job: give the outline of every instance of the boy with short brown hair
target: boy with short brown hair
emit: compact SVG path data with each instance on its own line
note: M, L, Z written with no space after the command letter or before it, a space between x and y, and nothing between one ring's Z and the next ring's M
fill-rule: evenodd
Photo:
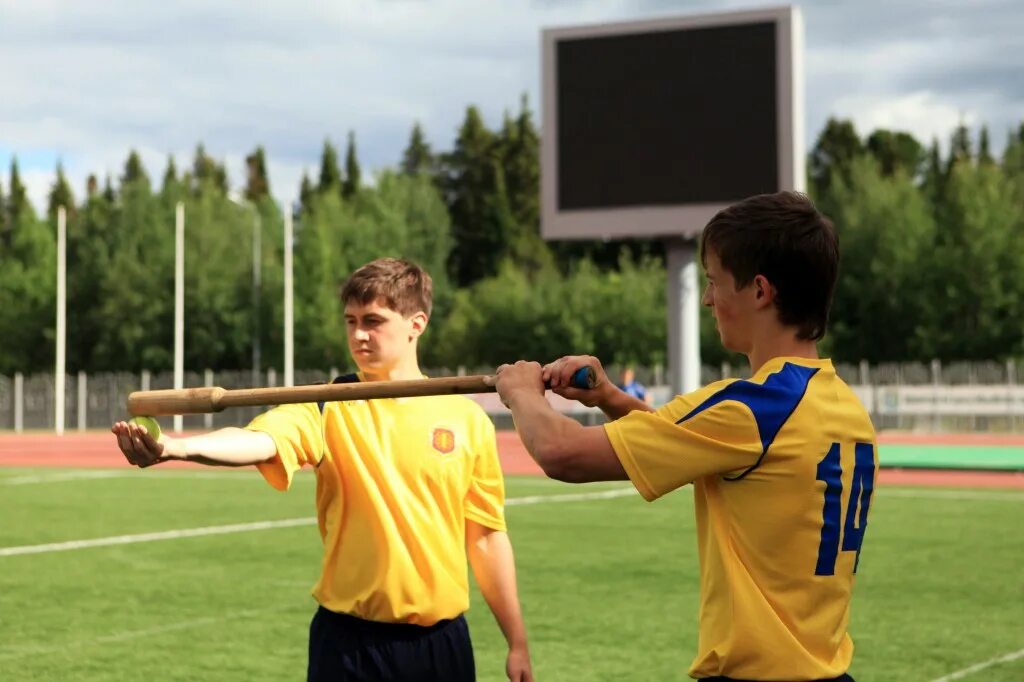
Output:
M469 682L475 679L475 665L468 628L463 613L469 607L467 556L482 593L508 642L506 673L512 682L531 682L533 678L516 586L513 554L504 519L504 490L492 421L475 402L459 395L280 406L256 417L245 429L231 428L189 438L161 437L157 443L136 425L120 422L112 428L128 461L141 467L172 459L233 466L254 464L273 487L287 491L295 472L308 464L317 476L317 515L325 552L322 574L312 593L320 605L310 626L308 680ZM342 290L349 350L360 372L335 379L344 382L424 378L417 360L417 343L428 322L433 300L430 275L409 260L378 259L354 271Z

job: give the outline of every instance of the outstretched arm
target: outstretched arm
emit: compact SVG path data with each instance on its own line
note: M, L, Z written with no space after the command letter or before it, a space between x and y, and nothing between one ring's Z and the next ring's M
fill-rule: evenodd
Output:
M276 455L276 447L273 439L265 433L232 427L185 438L175 438L161 433L159 439L154 439L142 425L125 422L116 422L110 430L117 436L118 445L129 463L143 468L166 461L175 460L190 461L213 466L244 466L266 462Z
M489 528L473 521L466 521L467 554L475 577L483 596L494 616L507 642L509 651L506 664L506 672L511 682L532 682L533 678L527 642L527 637L517 592L513 550L507 533Z

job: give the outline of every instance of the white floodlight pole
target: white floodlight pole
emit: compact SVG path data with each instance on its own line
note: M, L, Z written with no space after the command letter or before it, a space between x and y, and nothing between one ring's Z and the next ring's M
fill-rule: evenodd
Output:
M294 386L293 287L293 201L288 201L285 206L284 219L284 386Z
M261 357L261 278L261 264L262 248L261 243L262 223L259 211L253 206L254 217L253 234L252 295L253 299L253 322L252 379L254 387L260 385Z
M184 205L181 201L176 204L175 235L175 302L174 325L174 389L182 389L184 382ZM183 427L183 420L182 415L174 415L173 420L173 431L180 433Z
M56 322L56 354L55 377L55 430L58 435L63 435L65 424L66 321L66 210L64 206L59 206L57 212L57 270L56 275L57 299Z

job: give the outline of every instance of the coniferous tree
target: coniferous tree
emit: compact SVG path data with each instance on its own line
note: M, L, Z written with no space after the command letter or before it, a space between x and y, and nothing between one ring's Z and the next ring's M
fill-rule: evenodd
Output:
M6 248L10 246L10 231L9 208L9 201L5 194L2 183L0 183L0 254L2 254ZM14 160L12 160L12 168L14 165Z
M827 191L833 175L838 174L847 179L853 160L863 153L864 147L851 121L829 118L811 153L809 168L811 180L818 196Z
M6 209L6 232L4 236L4 248L0 249L0 315L0 374L10 374L14 372L35 372L52 365L55 318L55 303L56 227L49 221L40 221L27 197L27 190L22 182L17 162L14 158L11 165L10 186Z
M300 185L299 196L301 214L307 213L312 208L313 198L316 194L317 190L313 185L308 173L304 170Z
M504 170L498 159L493 159L489 175L490 189L483 202L483 216L485 224L489 225L489 241L492 246L490 261L490 273L496 272L498 264L504 259L510 257L515 260L515 252L514 248L519 236L519 227L508 196Z
M109 332L107 320L93 313L102 296L102 285L110 269L110 260L119 245L112 243L109 232L113 207L102 193L97 176L91 173L86 180L86 197L79 209L74 229L69 229L67 237L67 339L67 361L69 371L94 371L100 368L95 364L94 351L101 337Z
M5 246L6 225L7 207L7 201L2 183L0 183L0 252L1 254Z
M1022 123L1016 131L1009 134L1002 158L1002 168L1012 186L1016 188L1018 201L1024 205L1024 123ZM1024 233L1024 224L1020 228Z
M901 172L891 175L885 173L873 155L864 155L853 162L848 179L835 178L831 190L838 210L831 216L840 234L845 267L834 296L834 313L829 333L831 349L842 357L867 359L873 362L901 360L909 348L922 349L929 340L921 321L931 301L918 301L905 296L905 292L927 290L923 264L930 259L935 243L935 222L930 207L908 174Z
M222 196L226 196L229 188L229 178L225 164L221 163L216 165L214 180L214 185Z
M868 138L866 142L866 148L875 158L878 162L883 175L890 176L901 170L910 178L916 178L920 172L925 155L922 145L909 133L879 129L874 131Z
M223 196L227 195L229 182L226 168L207 153L203 145L199 144L196 150L190 182L193 192L197 194L212 192Z
M496 272L496 266L504 254L504 235L500 233L501 227L491 221L502 212L496 205L494 195L496 184L496 170L500 168L495 157L495 136L486 127L479 111L475 106L469 106L460 128L453 151L445 156L440 183L451 215L454 244L449 260L449 272L457 286L464 286Z
M323 150L321 155L321 159L318 189L320 193L339 192L341 187L342 179L338 163L337 151L333 145L329 140L325 140Z
M508 120L505 127L503 137L505 179L510 206L517 223L526 231L539 235L540 197L540 172L539 155L540 137L533 120L533 116L528 104L528 97L524 94L521 99L519 115L513 120Z
M13 242L15 227L19 217L24 213L26 207L31 208L28 202L26 189L21 180L19 166L16 157L13 157L10 165L9 188L8 196L4 204L4 211L0 216L0 245L10 247Z
M361 172L357 157L355 138L354 132L350 131L348 135L348 139L345 162L345 176L342 186L342 194L346 199L350 199L356 194L359 189L361 181Z
M167 165L164 172L161 184L161 192L166 192L171 187L175 185L179 182L177 171L176 163L173 156L169 156Z
M192 166L191 179L194 191L199 191L204 181L213 181L216 172L214 160L206 153L204 144L200 143L197 147L195 153Z
M940 206L944 190L946 176L941 156L938 140L934 137L928 149L924 166L922 187L926 197L934 208Z
M263 146L258 146L255 151L246 157L247 178L246 182L245 197L251 201L257 201L270 194L270 185L266 167L265 152Z
M554 266L554 252L540 236L540 169L539 158L540 138L525 94L521 97L519 114L514 118L506 114L499 142L501 151L503 176L511 216L508 252L514 261L531 273Z
M58 163L56 180L48 196L48 209L47 213L51 220L56 220L58 207L64 206L68 220L71 220L76 212L76 207L71 187L65 176L62 163Z
M973 160L970 132L962 122L957 127L952 135L951 140L950 151L946 171L947 176L955 165L962 163L969 163Z
M163 213L169 224L173 217L173 212L177 203L186 199L186 188L191 179L187 178L183 179L179 178L175 160L170 156L162 178L160 190L160 198Z
M345 332L336 303L337 286L358 262L381 255L409 255L435 273L438 315L446 321L426 350L433 366L488 362L508 356L507 338L530 340L529 348L512 351L547 357L566 345L620 362L662 361L664 269L657 261L624 257L637 244L573 242L578 255L564 259L561 273L536 255L548 252L539 235L537 176L539 135L524 97L518 112L507 113L495 134L470 107L452 150L435 165L419 125L414 126L400 169L382 171L372 184L343 197L353 173L347 167L326 180L334 191L323 194L305 173L301 185L302 215L297 231L296 325L304 341L300 367L344 366L348 359L336 339ZM165 369L171 364L174 203L186 201L186 314L192 330L186 349L187 368L237 369L251 364L252 259L238 257L238 247L252 239L252 217L225 198L226 170L200 147L184 176L169 157L157 194L138 153L129 154L113 183L90 174L79 206L61 164L38 217L32 207L16 160L0 194L0 374L52 368L56 207L68 208L68 361L70 371ZM989 131L980 126L977 141L964 125L953 131L948 159L934 139L925 150L907 133L876 129L860 145L849 122L834 121L816 145L828 211L841 234L845 258L826 350L843 361L997 359L1024 354L1024 252L1015 245L1024 229L1024 123L1013 128L999 159L993 159ZM266 192L255 202L264 228L262 270L265 293L281 289L281 212ZM267 294L257 304L266 366L281 356L281 297ZM266 177L259 147L247 157L246 195ZM446 280L446 266L464 282L457 291ZM706 349L708 362L720 361L717 342ZM205 262L221 264L216 278L210 277ZM616 308L623 289L635 294Z
M30 210L29 203L27 197L27 191L21 179L19 167L16 156L11 161L9 181L9 193L6 207L7 211L6 217L9 230L16 218L24 213L27 209Z
M121 180L122 186L139 181L143 181L148 189L150 185L150 182L139 155L135 150L131 150L129 154Z
M131 151L124 165L115 203L93 206L92 220L105 217L105 228L94 228L106 239L106 252L94 267L100 267L98 291L92 306L105 325L96 332L95 344L88 362L95 370L117 370L166 369L170 366L173 330L165 321L172 319L173 299L166 294L173 290L174 220L164 212L153 194L149 177L137 152ZM76 246L77 255L87 251ZM75 286L82 285L76 273Z
M1020 319L1024 312L1020 273L1024 266L1024 252L1018 247L1020 226L1024 223L1024 206L1003 170L997 164L973 164L961 161L953 165L948 179L935 265L926 269L935 275L935 284L923 290L941 293L942 301L929 325L936 346L934 355L944 360L960 359L979 360L1004 357L1024 343Z
M1003 166L1008 175L1013 175L1019 173L1024 172L1024 123L1021 123L1017 129L1009 133L1006 146L1004 150L1002 161Z
M452 242L449 214L437 188L430 177L424 173L413 175L383 171L376 182L372 194L379 203L380 211L394 214L394 218L387 219L402 227L400 250L421 264L434 277L435 289L443 289L447 279L445 273Z
M215 185L186 201L185 228L186 291L193 292L185 300L185 317L190 320L190 342L185 349L185 364L190 367L247 367L251 366L253 304L251 243L254 223L251 213L240 209ZM215 275L205 266L206 262L218 264Z
M989 135L987 126L982 126L979 136L978 163L989 165L996 163L990 151Z
M117 197L116 192L113 186L112 180L109 174L106 174L103 193L104 198L112 205L116 202Z
M97 314L98 302L102 300L105 283L110 277L112 257L123 246L112 232L116 207L106 192L101 188L96 174L90 174L85 183L86 198L80 207L74 225L68 229L68 368L71 372L82 370L88 372L110 369L109 364L98 365L96 349L101 344L100 340L114 332L105 315ZM148 245L147 257L159 256L167 250L163 244Z
M296 348L295 366L317 368L347 366L345 348L337 342L345 336L343 310L337 303L338 287L348 271L347 259L352 255L348 249L342 247L343 240L340 233L351 219L351 207L344 204L338 187L330 184L329 179L327 187L336 191L315 191L303 207L301 229L297 233L294 255L294 268L303 275L295 280L294 324L296 338L302 338L305 342Z
M434 171L435 160L429 145L426 141L420 123L416 122L413 127L408 145L403 153L401 168L402 172L408 175L415 175L421 173L430 173Z

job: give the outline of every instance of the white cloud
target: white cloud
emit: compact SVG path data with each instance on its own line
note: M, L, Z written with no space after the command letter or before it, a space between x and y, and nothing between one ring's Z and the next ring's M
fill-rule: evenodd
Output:
M951 131L962 123L970 127L978 124L980 116L978 111L960 109L953 104L941 100L934 92L917 92L903 95L894 94L884 95L854 95L838 99L833 106L839 116L852 119L859 133L865 135L877 128L884 128L902 131L910 131L926 145L933 138L937 138L943 147L948 141Z
M0 0L0 166L6 172L8 152L18 153L34 204L40 207L53 179L53 159L61 158L79 196L88 173L118 175L130 148L139 149L155 182L173 152L180 168L190 163L197 142L226 162L234 186L243 182L242 158L260 143L266 148L272 189L280 199L296 195L303 167L315 174L324 137L343 147L348 130L354 130L365 171L398 162L414 120L421 122L434 149L449 149L467 105L478 104L490 125L497 125L503 110L517 108L520 94L528 93L535 111L539 105L539 37L541 28L778 3L774 0L694 0L683 6L676 0L563 0L507 2L496 0L337 0L327 3L230 0L182 0L160 3L113 0L98 4L56 0ZM836 2L807 0L801 4L805 18L808 144L812 144L827 115L852 116L863 133L880 124L903 128L922 138L946 139L958 120L992 124L993 142L1001 145L1001 130L1019 121L1024 104L1024 11L1008 0L985 0L984 7L931 0Z

